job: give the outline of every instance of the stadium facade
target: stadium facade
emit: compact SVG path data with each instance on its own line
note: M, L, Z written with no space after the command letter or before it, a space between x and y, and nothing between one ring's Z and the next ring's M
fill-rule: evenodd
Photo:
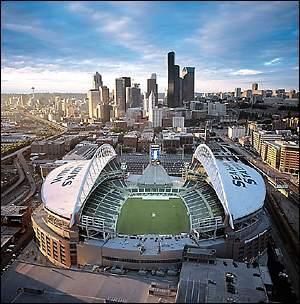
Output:
M192 245L200 248L216 250L217 257L230 258L239 261L250 260L265 252L269 236L270 222L263 207L266 191L264 181L260 174L233 154L225 147L216 143L199 145L193 156L192 161L186 169L183 177L170 177L159 162L160 147L154 146L150 154L150 163L141 175L130 174L120 163L116 153L110 145L105 144L99 147L91 160L75 160L51 171L44 181L41 192L42 202L41 208L33 213L32 218L35 240L41 252L54 264L64 267L80 267L86 265L115 266L130 269L178 269L182 262L182 255L185 245ZM127 221L124 206L133 199L138 199L147 209L155 201L158 209L150 215L146 211L137 216L136 221ZM174 204L162 214L159 207L165 207L173 199L185 205L179 209ZM189 226L176 225L185 219ZM124 233L124 226L134 233ZM146 223L142 230L138 223Z

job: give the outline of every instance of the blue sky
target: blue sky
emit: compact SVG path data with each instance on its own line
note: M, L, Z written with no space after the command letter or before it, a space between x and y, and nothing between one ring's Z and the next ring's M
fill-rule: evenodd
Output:
M130 76L135 82L140 83L142 90L146 90L146 80L153 73L157 73L159 92L164 92L167 87L167 52L175 51L175 62L182 68L186 66L194 66L196 70L195 88L197 92L233 91L235 87L250 88L253 81L258 82L262 89L274 88L299 89L299 52L298 45L299 41L298 2L294 1L224 2L179 2L158 2L144 1L124 2L113 1L97 2L55 1L49 2L1 1L2 25L1 86L2 92L17 92L30 93L33 85L37 92L86 92L92 86L92 75L97 71L101 74L105 85L113 90L115 77Z

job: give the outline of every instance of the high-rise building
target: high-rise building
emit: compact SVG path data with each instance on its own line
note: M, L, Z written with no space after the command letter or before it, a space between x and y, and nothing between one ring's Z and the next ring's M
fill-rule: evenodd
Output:
M174 82L175 86L174 87L174 107L181 107L182 105L182 80L180 77L180 69L179 65L174 65Z
M143 116L145 117L149 115L149 98L146 98L147 92L144 92L143 97Z
M194 72L195 68L189 67L185 67L183 74L184 80L180 76L180 67L174 64L175 62L175 52L168 52L168 82L167 103L168 107L175 108L182 107L184 99L186 101L194 99Z
M164 109L162 108L155 108L154 110L153 108L153 112L152 127L154 128L158 127L162 127L162 123L164 116Z
M120 117L125 116L126 110L126 88L131 86L131 81L130 77L122 77L116 79L115 88L115 115L116 117Z
M259 90L258 89L258 84L257 83L253 83L252 86L252 92Z
M106 86L101 86L100 89L100 98L102 103L105 104L109 104L109 88Z
M124 116L126 111L126 101L125 80L122 78L117 78L115 81L115 90L114 94L115 102L115 116L118 117Z
M100 91L96 89L93 89L89 90L87 95L88 99L88 106L89 114L89 118L97 118L97 105L100 104Z
M110 121L110 110L111 106L109 104L109 89L107 86L103 86L101 87L100 88L100 92L101 104L99 108L100 113L100 117L101 119L104 123Z
M156 94L152 91L149 96L148 99L148 114L149 112L148 120L152 127L154 128L158 127L162 127L162 122L164 114L164 109L162 108L157 108L159 107L155 106Z
M182 71L182 78L183 76L182 85L182 98L183 102L190 101L194 100L194 90L195 72L195 68L193 67L184 67Z
M180 128L182 130L184 129L184 125L185 119L184 117L173 117L172 120L172 127L175 128Z
M241 97L241 88L235 88L235 93L234 97L239 98Z
M147 90L146 97L147 99L152 91L155 93L156 97L155 105L159 104L158 103L158 86L156 82L156 74L154 73L153 72L150 79L147 79Z
M296 98L297 96L296 95L296 91L294 90L290 90L288 93L288 98L292 99L290 98Z
M136 83L132 85L134 86L132 87L126 87L126 103L127 108L132 108L141 107L141 99L142 101L141 95L141 91L139 86L140 85Z
M179 86L178 90L179 94L179 98L178 101L179 107L182 107L183 105L183 79L180 77L178 77L179 82Z
M174 98L175 92L175 53L173 52L169 52L168 55L168 86L167 103L168 107L176 107L175 104L175 96Z
M276 92L277 97L285 98L286 97L285 94L285 89L277 89Z
M125 87L131 87L131 78L129 77L122 77L123 80L124 78Z
M75 115L75 109L73 104L68 104L66 110L66 117L71 117Z
M148 99L148 107L149 117L149 121L153 121L151 119L151 115L153 114L153 110L155 107L155 98L156 100L155 96L156 97L154 92L152 91L149 96Z
M102 80L102 77L97 71L96 73L93 77L93 89L99 90L100 86L101 88L103 84Z
M127 106L126 93L126 89L127 87L131 87L131 78L129 77L122 77L124 80L124 86L125 102L125 111L126 113Z

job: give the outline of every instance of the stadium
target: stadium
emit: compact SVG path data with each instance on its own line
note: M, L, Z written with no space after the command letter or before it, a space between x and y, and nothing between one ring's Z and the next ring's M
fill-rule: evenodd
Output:
M192 160L186 167L181 176L170 176L160 163L160 145L151 145L149 163L141 176L127 172L126 164L119 162L116 152L110 145L104 144L97 149L92 159L71 161L51 171L45 179L41 189L42 207L32 215L32 220L36 243L42 253L54 264L64 267L80 267L91 265L114 267L120 272L124 269L177 271L181 267L183 250L188 245L215 250L217 257L230 258L239 261L251 260L266 251L269 234L269 219L263 207L266 191L263 179L257 171L245 163L223 145L215 142L208 144L200 144L193 155Z

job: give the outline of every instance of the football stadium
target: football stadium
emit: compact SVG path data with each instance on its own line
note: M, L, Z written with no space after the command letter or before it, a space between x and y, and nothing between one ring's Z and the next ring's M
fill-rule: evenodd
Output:
M92 159L71 161L51 171L44 180L41 191L42 207L32 215L32 220L36 243L42 253L54 264L64 267L82 267L88 265L115 267L121 271L125 269L148 270L178 270L181 265L184 248L189 245L205 249L215 249L217 257L230 258L239 261L251 260L266 251L269 234L270 224L264 206L266 191L264 181L260 174L227 148L219 143L214 142L207 144L200 144L194 153L191 161L182 173L171 177L160 163L160 146L155 144L150 147L149 164L140 176L127 171L126 164L120 162L116 153L112 146L104 144L98 148Z

